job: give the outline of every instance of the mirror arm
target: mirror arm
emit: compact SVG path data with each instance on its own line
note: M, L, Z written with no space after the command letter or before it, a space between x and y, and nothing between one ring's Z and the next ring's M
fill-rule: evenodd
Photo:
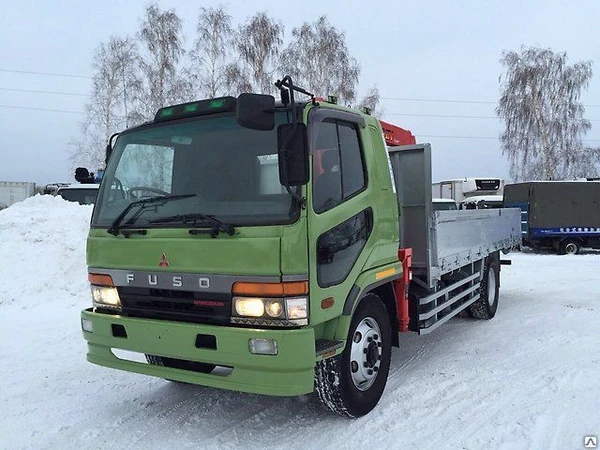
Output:
M291 195L294 200L297 201L301 208L301 209L305 209L306 207L306 198L300 195L295 192L293 192L288 184L287 184L283 186L285 187L287 192Z
M120 133L116 132L118 133L114 133L109 137L108 142L106 147L105 164L105 168L108 164L108 162L110 157L112 153L113 146L112 142L115 137Z
M282 80L278 80L275 84L276 87L281 90L287 88L289 92L290 100L290 108L292 108L292 113L295 121L300 121L295 106L294 91L307 95L310 97L314 105L315 99L314 94L309 92L302 88L294 85L292 80L290 76L286 75Z

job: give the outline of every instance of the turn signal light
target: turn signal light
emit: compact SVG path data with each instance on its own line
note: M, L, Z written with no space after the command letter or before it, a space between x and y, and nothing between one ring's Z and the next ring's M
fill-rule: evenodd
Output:
M114 286L114 284L111 276L110 275L89 273L88 275L88 279L91 284L99 286Z
M233 295L238 296L269 297L279 297L304 295L308 293L308 281L301 281L297 282L269 283L241 282L237 282L233 284Z

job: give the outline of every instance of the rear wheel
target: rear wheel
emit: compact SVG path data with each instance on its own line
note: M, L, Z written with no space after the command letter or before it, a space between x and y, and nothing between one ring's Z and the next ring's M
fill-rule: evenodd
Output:
M579 251L581 246L580 242L574 239L565 239L560 245L560 253L563 254L577 254Z
M494 317L497 311L499 294L499 266L498 259L494 257L487 257L484 263L484 272L479 291L480 298L469 307L469 315L474 318L479 319L484 319L488 320Z
M359 304L353 316L348 334L346 346L342 354L319 362L315 369L315 387L322 403L337 414L350 417L360 417L371 411L377 404L384 390L388 375L391 356L391 333L390 320L386 308L380 298L373 294L368 294Z

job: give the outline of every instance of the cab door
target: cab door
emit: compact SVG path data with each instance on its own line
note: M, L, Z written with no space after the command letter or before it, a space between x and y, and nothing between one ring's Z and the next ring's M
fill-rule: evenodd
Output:
M364 118L358 114L317 108L309 115L309 139L311 150L312 169L307 208L308 226L311 321L315 323L325 321L339 315L346 299L365 261L369 248L368 242L373 226L373 210L371 206L367 161L365 157L365 142L362 138L361 130L364 126ZM333 306L324 306L331 303L332 298L334 302Z

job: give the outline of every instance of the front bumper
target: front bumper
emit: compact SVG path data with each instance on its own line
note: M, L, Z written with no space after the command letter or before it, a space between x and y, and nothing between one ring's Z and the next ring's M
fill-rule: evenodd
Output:
M81 319L90 322L94 332L82 331L88 345L87 361L99 365L179 381L244 392L280 396L292 396L313 392L314 365L316 360L313 328L286 330L268 330L228 327L133 318L97 313L90 308L81 312ZM118 358L111 349L126 350L139 353L224 366L232 369L228 375L221 375L147 364ZM252 354L249 350L249 342L251 338L273 339L277 341L278 354L274 356ZM216 337L216 349L195 347L198 333ZM117 337L124 334L121 329L125 330L126 337ZM115 326L121 331L115 334Z

